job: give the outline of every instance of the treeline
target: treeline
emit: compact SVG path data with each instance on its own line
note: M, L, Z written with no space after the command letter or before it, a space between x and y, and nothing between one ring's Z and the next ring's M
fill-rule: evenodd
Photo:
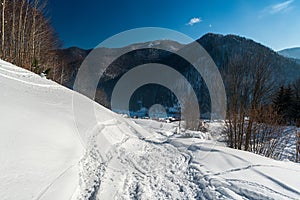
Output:
M274 108L280 117L280 119L279 123L282 125L288 125L300 127L300 78L294 83L287 86L281 86L279 90L277 92L273 101L273 104ZM296 154L294 159L292 156L291 160L293 160L297 162L300 162L300 131L296 132L295 133L295 138Z
M286 135L283 125L299 125L299 80L291 86L280 88L276 79L277 73L273 67L271 58L266 57L264 51L251 51L254 53L242 57L237 55L229 60L229 68L223 69L223 74L226 74L224 78L224 82L226 86L228 99L227 118L224 132L227 137L227 143L229 147L253 152L265 156L279 159L282 155L283 150L290 141L290 135Z
M274 100L273 99L274 108L277 112L280 115L281 119L280 123L283 125L295 125L299 127L300 127L300 80L299 78L296 82L287 86L282 85L276 94Z
M46 10L47 2L42 0L1 0L0 24L1 30L0 55L2 59L40 74L43 69L40 68L40 63L44 63L48 56L51 50L59 48L61 44L59 39L46 14Z

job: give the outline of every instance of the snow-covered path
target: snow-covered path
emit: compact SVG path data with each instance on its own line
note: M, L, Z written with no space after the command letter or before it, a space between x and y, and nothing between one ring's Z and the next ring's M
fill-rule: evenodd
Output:
M216 145L213 141L209 141L197 138L179 138L174 136L163 138L158 133L159 142L153 130L153 137L149 139L143 140L133 137L129 137L110 152L111 159L106 163L105 171L101 177L101 183L97 195L98 199L299 199L300 195L299 188L300 172L299 165L293 163L276 161L269 159L250 153L239 151Z
M0 171L0 197L5 200L52 199L151 199L300 199L300 165L290 162L276 161L250 153L227 148L212 140L219 129L217 125L208 133L198 134L198 138L184 138L174 134L174 124L164 124L149 120L138 120L134 121L113 113L99 105L95 104L94 114L97 120L97 124L91 124L89 120L84 118L79 123L75 123L72 102L73 95L85 102L92 102L83 96L6 62L0 61ZM78 132L78 127L87 132L83 134ZM82 107L80 111L84 114L85 110Z

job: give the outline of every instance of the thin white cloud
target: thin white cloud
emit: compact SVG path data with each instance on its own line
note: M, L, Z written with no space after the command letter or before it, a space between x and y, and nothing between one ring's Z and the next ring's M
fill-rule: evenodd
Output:
M197 17L195 17L191 19L190 20L186 25L194 26L192 25L202 22L202 19Z
M295 0L289 0L287 1L286 1L282 3L277 4L272 6L271 13L274 14L281 12L286 12L290 10L291 10L292 6L291 6L294 1Z
M295 1L293 0L286 0L288 1L284 1L284 2L273 5L270 6L265 9L268 11L269 15L270 14L285 13L289 11L293 8L292 3Z

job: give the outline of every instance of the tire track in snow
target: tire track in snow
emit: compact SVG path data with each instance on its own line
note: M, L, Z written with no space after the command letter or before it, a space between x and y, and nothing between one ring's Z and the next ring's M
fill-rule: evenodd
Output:
M259 167L266 167L279 168L283 168L275 165L263 165L257 164L255 165L249 165L245 167L243 167L231 169L221 172L212 173L204 174L204 176L209 176L213 175L216 176L223 175L234 172L240 171L247 170Z
M23 70L13 70L3 67L5 66L0 66L0 70L1 70L8 73L12 74L21 75L21 76L26 75L30 75L31 77L31 73L27 71Z
M59 85L57 84L56 86L53 82L53 84L45 84L35 83L31 81L33 80L29 81L23 80L19 78L10 76L2 73L0 73L0 77L1 76L5 78L13 80L21 83L26 83L24 84L34 86L46 88L60 89L63 87Z
M40 200L42 196L44 196L47 192L55 183L57 181L61 178L70 170L77 165L76 163L70 166L61 173L55 178L43 189L42 190L36 198L33 199L37 200Z
M298 200L297 199L281 193L272 189L261 184L255 183L253 182L236 179L226 179L231 185L231 190L235 191L238 194L245 196L247 196L248 195L244 193L246 192L246 193L248 192L249 194L248 198L251 199L253 194L255 195L255 192L252 192L252 194L249 193L249 186L253 186L253 187L265 190L265 191L269 191L269 193L272 193L277 195L281 197L282 198L286 198L294 200ZM248 186L248 190L247 189L241 189L240 185L242 184L244 184ZM233 182L237 182L239 185L239 187L231 183ZM266 194L266 198L268 198L268 194Z

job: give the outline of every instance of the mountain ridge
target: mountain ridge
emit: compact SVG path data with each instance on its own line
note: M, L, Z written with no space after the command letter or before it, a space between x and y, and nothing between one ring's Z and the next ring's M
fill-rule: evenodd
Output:
M150 63L160 63L171 67L178 71L185 76L189 76L190 80L193 84L201 103L206 105L200 109L209 112L210 104L208 91L204 82L200 78L195 75L196 73L188 63L177 56L176 52L184 48L188 48L190 44L183 45L173 41L166 40L160 41L153 41L129 45L121 48L99 48L93 49L105 57L98 61L103 67L109 65L103 76L99 82L98 89L96 95L96 101L107 107L110 107L111 94L114 87L122 75L134 67L140 65ZM260 59L259 56L267 57L277 74L274 78L276 81L277 85L288 84L293 82L300 77L300 65L296 63L296 60L289 58L283 56L269 48L251 39L230 34L226 35L210 33L204 35L196 41L203 47L212 58L221 72L224 79L226 69L230 68L230 61L238 58L241 63L247 62L246 58ZM72 88L78 70L82 62L91 51L73 47L63 50L59 50L55 57L61 58L60 60L65 60L63 70L65 74L63 79L59 76L53 78L60 80L63 85ZM157 95L165 96L161 99L167 106L172 106L176 100L173 94L167 93L162 87L151 85L153 86L146 86L139 90L139 94L134 94L132 100L134 105L130 106L137 111L139 107L137 103L138 99L145 99L146 95L154 98L147 103L147 107L156 103ZM118 54L118 52L125 51L130 53L121 56L111 63L106 63L106 60L109 60ZM171 46L175 46L175 54L155 48L155 45L163 47L166 49ZM174 100L166 100L170 98ZM199 95L201 93L206 95Z
M288 58L300 59L300 47L292 47L294 48L289 48L278 51L279 54Z

